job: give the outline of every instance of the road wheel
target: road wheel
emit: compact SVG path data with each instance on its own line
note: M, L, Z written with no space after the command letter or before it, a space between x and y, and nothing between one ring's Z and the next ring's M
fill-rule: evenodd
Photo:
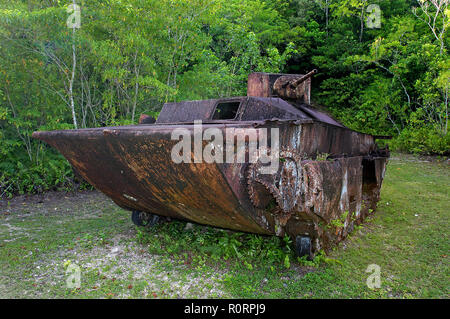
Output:
M136 211L132 211L131 217L132 221L136 226L145 227L151 227L157 224L160 218L158 215L148 213L134 210Z
M312 260L311 243L311 238L306 236L297 236L296 239L295 244L296 252L299 257L307 256L307 260Z

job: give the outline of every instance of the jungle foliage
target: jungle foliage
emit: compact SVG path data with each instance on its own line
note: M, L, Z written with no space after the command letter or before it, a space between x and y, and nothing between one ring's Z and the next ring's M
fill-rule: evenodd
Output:
M450 147L448 131L448 96L450 72L447 31L450 11L446 0L181 0L0 0L0 195L10 195L17 192L38 192L59 187L73 187L73 174L69 164L59 155L43 143L31 139L31 133L36 130L65 129L136 123L141 112L157 116L164 102L241 95L245 95L247 75L254 71L302 73L317 68L319 73L314 80L313 103L327 108L344 124L359 131L381 135L392 135L391 149L424 154L448 154ZM76 25L77 9L73 7L74 2L80 9L80 26ZM377 21L375 4L381 14Z

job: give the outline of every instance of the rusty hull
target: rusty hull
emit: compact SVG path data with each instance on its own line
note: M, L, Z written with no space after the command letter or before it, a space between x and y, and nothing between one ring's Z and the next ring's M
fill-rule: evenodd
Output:
M388 149L379 149L375 142L376 136L355 132L345 127L326 114L315 109L305 102L309 97L310 77L303 82L306 86L301 100L289 101L273 96L273 84L283 75L258 73L249 76L249 92L247 97L175 103L166 103L155 124L43 132L33 132L33 137L46 142L60 151L82 177L124 209L141 211L223 228L255 233L280 236L289 235L294 239L298 236L306 236L311 239L313 255L322 249L327 251L344 238L376 208L389 153ZM225 137L227 128L278 128L280 139L279 170L274 174L259 174L262 162L228 163L173 163L171 156L172 147L179 141L171 139L172 130L183 127L194 136L194 120L203 120L203 130L212 127L220 129ZM221 102L239 103L235 118L213 120L215 111ZM246 150L248 159L249 146L247 136ZM289 77L290 82L302 77Z
M47 142L60 151L77 171L93 186L111 198L118 205L129 210L137 210L218 227L249 232L282 236L287 234L295 238L299 234L311 236L314 244L313 251L327 250L344 238L354 225L360 223L376 205L387 158L369 155L378 152L373 137L346 129L321 123L297 120L293 121L263 121L205 124L202 129L210 127L229 128L276 127L280 128L280 144L283 150L289 150L302 155L296 162L303 172L299 179L299 189L294 208L288 211L275 207L255 207L250 197L248 172L251 164L247 163L186 163L174 164L171 159L171 149L177 142L170 139L173 128L181 127L193 130L193 125L152 125L44 132L36 132L33 136ZM313 161L317 154L331 154L331 160ZM267 200L274 196L264 191L259 191ZM332 159L333 155L343 153L348 157ZM345 221L335 222L345 215Z

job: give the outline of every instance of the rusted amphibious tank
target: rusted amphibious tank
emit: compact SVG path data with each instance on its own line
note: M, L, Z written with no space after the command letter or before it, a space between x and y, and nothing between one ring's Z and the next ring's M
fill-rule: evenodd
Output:
M123 208L132 211L132 221L138 225L152 225L159 215L233 230L279 236L289 235L293 240L298 255L312 257L321 249L327 251L341 240L375 210L389 154L388 149L380 149L374 141L378 138L386 138L356 132L343 126L327 114L309 105L312 72L305 75L294 75L255 73L249 75L247 96L208 100L166 103L156 121L144 116L138 125L40 132L34 132L33 137L44 141L59 150L83 178ZM183 139L184 149L179 147Z

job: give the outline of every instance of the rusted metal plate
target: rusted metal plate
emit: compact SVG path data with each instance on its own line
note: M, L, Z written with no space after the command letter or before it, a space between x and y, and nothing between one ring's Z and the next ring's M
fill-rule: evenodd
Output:
M214 100L194 101L188 101L177 103L165 103L161 112L156 122L158 124L181 122L191 122L195 120L206 120L211 119L216 105L219 100L213 99Z

